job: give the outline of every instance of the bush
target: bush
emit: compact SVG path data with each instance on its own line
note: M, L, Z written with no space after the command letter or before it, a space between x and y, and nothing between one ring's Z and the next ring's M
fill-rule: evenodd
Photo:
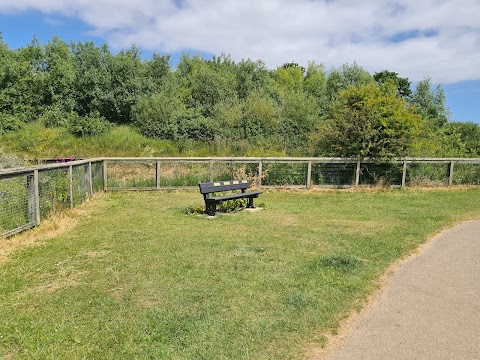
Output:
M40 119L46 127L52 128L53 127L68 127L70 123L75 122L74 118L78 116L75 112L67 112L63 111L60 107L56 106L52 106L47 109L42 115Z
M178 110L183 104L176 98L165 92L163 92L147 97L143 97L139 99L136 105L132 108L132 112L135 123L141 134L149 137L163 139L173 140L177 138L178 129L177 114Z
M68 128L69 132L76 136L98 136L104 133L111 128L111 124L105 118L101 116L97 113L95 113L85 116L80 116L76 115L76 114L69 119Z
M13 115L2 113L0 113L0 135L7 134L5 133L17 131L21 129L24 123L17 117Z

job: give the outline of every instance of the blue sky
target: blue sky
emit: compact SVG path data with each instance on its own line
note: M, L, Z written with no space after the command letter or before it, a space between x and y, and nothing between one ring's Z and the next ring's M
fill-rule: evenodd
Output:
M324 64L328 70L354 61L371 72L388 69L408 78L414 83L429 76L434 84L441 84L447 96L447 103L454 121L473 121L480 124L479 102L480 94L480 0L397 0L359 2L355 0L295 0L157 0L68 0L0 0L0 32L11 49L24 46L32 40L34 33L43 44L56 35L67 41L93 41L98 44L107 42L113 51L128 48L133 44L140 48L147 59L153 52L171 54L174 63L184 51L206 55L228 53L237 61L245 58L262 59L271 69L291 60L306 66L309 60Z

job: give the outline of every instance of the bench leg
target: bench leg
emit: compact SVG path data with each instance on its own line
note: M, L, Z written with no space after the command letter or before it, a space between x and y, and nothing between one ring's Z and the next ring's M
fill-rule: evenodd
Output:
M252 197L251 197L247 199L247 208L255 208L254 203L254 201Z
M212 203L206 203L206 211L207 215L211 216L215 216L216 208L216 204Z

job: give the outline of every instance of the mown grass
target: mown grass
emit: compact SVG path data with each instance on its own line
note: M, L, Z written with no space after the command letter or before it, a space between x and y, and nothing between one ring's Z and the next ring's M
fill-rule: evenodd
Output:
M221 214L214 218L184 214L184 208L203 203L198 192L143 192L110 194L74 228L42 245L16 251L0 268L0 357L23 358L75 358L228 359L302 359L311 348L326 343L322 335L336 330L340 320L362 305L388 266L411 251L441 229L462 220L480 217L479 189L461 190L342 192L266 192L258 199L266 205L265 210L252 213Z

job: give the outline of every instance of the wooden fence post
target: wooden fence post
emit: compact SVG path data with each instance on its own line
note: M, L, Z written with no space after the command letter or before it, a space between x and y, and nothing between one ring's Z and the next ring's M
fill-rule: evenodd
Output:
M259 161L258 170L258 187L261 187L262 185L263 170L262 161Z
M90 161L88 164L88 192L90 197L93 196L93 183L92 168L92 164Z
M308 161L307 170L306 188L310 188L311 186L311 179L312 165L312 161Z
M405 161L403 161L403 167L402 178L401 187L405 187L406 183L406 176L407 166L407 162Z
M359 186L360 179L360 175L361 163L359 159L356 164L355 175L355 186Z
M34 193L35 213L35 223L37 227L40 223L40 206L39 185L39 174L38 170L34 170Z
M106 193L107 189L107 160L103 160L103 189Z
M73 170L72 166L71 164L68 168L69 189L69 196L70 204L70 208L73 208Z
M212 182L214 181L214 160L212 159L210 160L209 161L209 181Z
M34 170L32 178L32 181L28 181L28 176L27 179L27 183L28 205L28 222L36 225L37 227L40 223L40 219L39 196L39 189L38 174L38 170Z
M454 166L455 162L453 161L450 162L449 171L449 186L452 186L453 182L454 170Z
M156 190L159 190L160 188L160 161L157 161L156 164Z

